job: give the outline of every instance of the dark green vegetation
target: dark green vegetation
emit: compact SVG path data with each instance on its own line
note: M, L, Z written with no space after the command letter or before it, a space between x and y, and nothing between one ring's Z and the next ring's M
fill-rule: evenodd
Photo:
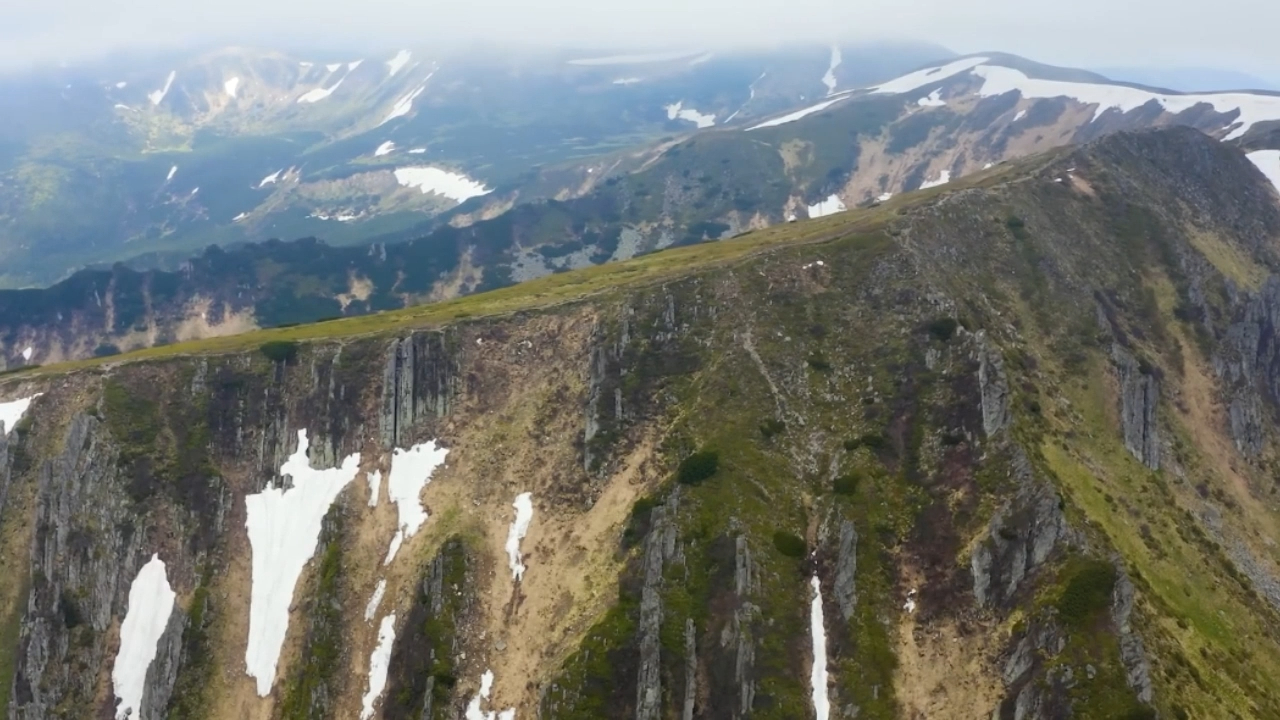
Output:
M714 476L719 468L719 453L713 450L702 450L691 455L681 461L677 473L677 481L682 484L689 485L696 485Z
M1093 619L1110 607L1112 595L1116 581L1116 568L1109 563L1099 560L1083 561L1073 568L1062 591L1055 604L1060 619L1069 625L1081 625Z
M291 363L297 358L298 346L297 342L277 340L264 343L258 348L263 356L275 363Z

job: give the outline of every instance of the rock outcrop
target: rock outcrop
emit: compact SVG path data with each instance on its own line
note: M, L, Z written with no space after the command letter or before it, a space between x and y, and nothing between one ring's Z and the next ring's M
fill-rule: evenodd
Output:
M1055 550L1064 543L1070 542L1074 535L1063 513L1061 499L1047 483L1034 477L1030 463L1023 451L1016 448L1013 452L1012 471L1018 489L1014 497L996 513L989 524L986 536L975 548L971 557L974 600L979 607L1004 605L1014 598L1025 580L1048 561Z
M124 617L130 583L143 562L143 534L135 525L135 511L118 474L118 452L103 431L101 421L78 412L67 427L62 451L39 466L36 529L32 550L32 580L25 617L20 630L18 670L15 680L12 713L13 720L44 720L55 706L73 697L85 702L97 694L95 674L76 671L82 661L93 667L111 667L112 659L107 655L106 631L116 617ZM151 700L167 699L175 672L167 666L147 679ZM179 631L168 633L166 653L181 636Z
M979 364L979 383L983 424L985 433L989 438L1008 426L1010 418L1008 382L1004 372L1003 357L998 348L989 342L983 333L978 333L975 339Z
M383 448L403 447L411 438L411 430L418 421L429 418L440 418L446 414L459 387L459 380L455 358L449 346L450 338L446 332L420 331L395 340L388 347L383 370L382 397L379 425Z
M833 581L834 594L842 616L846 622L850 620L856 607L857 597L856 579L858 534L852 521L842 518L839 527L839 538L835 562L836 566Z
M679 491L670 494L665 503L653 508L651 529L644 543L643 576L637 634L639 638L639 668L637 679L636 720L657 720L662 714L661 642L663 573L667 563L677 556L678 548L678 534L677 515L679 507Z
M1160 466L1160 436L1158 428L1157 413L1159 402L1159 380L1156 369L1148 363L1140 361L1116 343L1112 348L1112 357L1119 380L1121 425L1125 446L1132 455L1150 469L1157 470Z
M1120 654L1125 671L1126 681L1141 702L1148 704L1152 703L1153 691L1150 666L1142 639L1132 628L1130 622L1134 604L1134 587L1127 574L1120 572L1117 578L1112 597L1111 617L1119 636Z

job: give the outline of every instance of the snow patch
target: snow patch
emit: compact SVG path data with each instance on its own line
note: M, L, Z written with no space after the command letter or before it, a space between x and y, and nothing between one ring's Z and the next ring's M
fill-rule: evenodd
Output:
M384 692L387 680L390 659L395 636L395 626L396 616L393 612L382 619L379 630L377 644L370 656L369 667L368 688L362 699L361 720L368 720L374 715L374 705Z
M807 116L821 111L840 101L843 97L836 97L819 103L774 119L769 120L748 128L748 131L777 126L785 124L799 120Z
M984 170L992 168L994 164L989 162L985 164L983 168Z
M304 94L297 99L297 103L315 103L323 100L327 98L342 85L345 78L342 78L330 88L319 88L313 89Z
M916 608L916 602L915 598L917 590L912 589L908 592L906 601L903 607L904 611L909 614L913 613Z
M309 61L300 61L299 66L304 70L308 70L315 65L314 63Z
M0 402L0 421L3 425L4 431L7 434L11 433L21 419L25 414L33 400L43 393L37 393L28 398L24 398L8 402Z
M384 565L389 564L394 558L403 542L413 537L429 517L422 504L420 496L436 469L443 464L448 454L448 450L437 445L435 441L416 445L408 450L397 448L393 451L392 464L387 483L388 499L398 507L398 528L390 544Z
M415 148L407 151L409 155L410 154L423 154L427 152L427 148Z
M241 212L232 219L232 222L240 222L248 217L248 212Z
M25 361L29 362L33 354L33 348L29 346L22 351L21 355Z
M918 70L880 85L869 88L870 92L877 94L894 94L907 93L974 68L989 60L985 57L972 57L954 61L945 65Z
M124 89L129 84L125 81L120 81L115 84L115 88L120 89Z
M224 89L229 96L233 98L237 97L237 93L240 82L240 77L234 77L224 82Z
M683 108L683 101L664 106L669 120L680 119L689 121L695 123L699 129L714 126L715 122L715 116L701 113L695 109L691 108Z
M375 588L375 590L367 604L365 611L364 617L366 621L372 621L381 602L385 593L386 587L386 578L381 578Z
M1238 116L1228 127L1233 128L1223 139L1230 140L1242 136L1256 123L1272 120L1280 120L1280 97L1247 93L1164 94L1126 86L1034 79L1015 69L998 66L981 66L973 69L973 74L984 79L979 95L988 98L1017 90L1024 98L1044 98L1067 97L1086 105L1096 105L1094 121L1110 109L1128 112L1154 101L1170 113L1177 114L1201 104L1209 104L1219 114L1238 112Z
M936 180L927 180L922 183L919 188L921 190L927 189L943 185L950 181L950 170L942 170L938 179Z
M355 453L344 458L340 467L320 470L312 467L307 454L309 443L306 430L298 430L298 448L280 468L280 477L291 476L292 486L287 489L272 481L262 492L245 496L246 525L251 546L252 578L248 641L245 656L247 674L255 678L258 696L267 697L273 684L280 652L287 632L290 607L298 577L316 550L322 520L339 494L355 477L359 470L360 454Z
M491 190L464 175L429 166L397 168L394 172L397 181L404 186L419 188L423 194L434 193L462 202L468 199L488 194Z
M749 97L747 101L724 120L722 124L726 124L732 121L755 97L755 85L767 75L767 71L765 71L754 81L749 86Z
M368 507L377 507L381 490L381 484L382 476L380 471L375 470L368 473L367 478L369 483L370 491Z
M947 103L940 98L940 89L935 89L928 95L917 100L917 105L924 107L938 107L945 106Z
M114 109L121 109L123 110L134 111L134 109L127 105L118 103L114 105Z
M164 632L175 604L176 594L168 582L165 565L154 553L150 560L141 568L130 587L126 613L120 627L120 645L112 672L114 694L118 701L115 716L118 720L129 717L136 718L140 716L147 671L155 657L159 641Z
M174 164L169 171L166 178L166 182L171 181L177 172L178 166Z
M845 211L846 207L837 195L831 194L828 198L808 207L809 218L812 219L834 214Z
M893 192L885 192L875 198L881 202L887 201L893 197Z
M411 111L414 100L421 95L425 88L426 83L434 73L430 73L416 89L398 99L379 125L385 124L391 120L406 115Z
M1012 122L1016 122L1026 116L1027 112L1024 108L1024 110L1019 110L1015 115Z
M385 63L389 69L389 77L393 77L411 60L412 52L405 50L400 50L393 58Z
M376 149L374 153L375 156L383 156L389 154L395 150L395 143L392 141L386 141L379 145Z
M694 51L622 55L618 55L602 57L577 59L568 61L570 65L591 66L658 63L678 60L692 57L701 53Z
M340 63L332 63L325 66L328 72L332 73L336 71L341 68L342 64Z
M1246 154L1248 159L1267 177L1280 194L1280 150L1260 150Z
M822 79L823 84L828 88L827 96L829 96L835 93L838 82L835 76L835 71L842 61L842 56L839 47L833 45L831 49L830 63L828 68Z
M276 183L279 179L284 170L282 169L264 177L257 187L261 188L267 185Z
M817 720L828 720L830 715L830 703L828 695L828 680L826 638L822 602L821 584L818 576L814 575L810 581L813 592L810 614L812 650L813 659L810 678L813 704Z
M147 95L153 106L158 106L163 100L169 91L176 77L176 71L171 71L168 76L163 88L161 90L153 91Z
M494 680L494 676L491 670L486 669L482 676L480 689L467 706L464 716L465 720L508 720L514 720L515 714L514 709L507 709L499 713L492 711L485 712L482 708L482 704L488 704Z
M363 59L354 61L347 64L348 72L352 72L356 70L362 63Z
M516 516L511 525L505 547L509 560L509 565L512 571L513 580L520 581L526 568L523 561L520 549L521 542L526 535L533 517L533 507L530 492L526 492L518 494L512 506L516 511Z
M621 78L613 80L612 83L616 85L629 85L641 82L643 80L640 78L630 77L628 78Z

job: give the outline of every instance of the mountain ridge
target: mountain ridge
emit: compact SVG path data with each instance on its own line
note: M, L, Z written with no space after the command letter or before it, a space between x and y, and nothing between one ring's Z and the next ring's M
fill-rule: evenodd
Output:
M672 250L454 301L451 315L434 306L166 348L0 378L4 398L31 398L0 452L0 555L23 581L0 586L5 645L18 649L12 678L0 677L11 714L111 713L117 689L103 674L65 670L110 666L134 575L158 552L176 596L141 702L203 718L351 717L368 704L374 717L454 717L470 708L553 718L711 716L724 707L764 718L807 716L820 701L864 717L1268 717L1280 710L1270 679L1280 667L1277 569L1265 541L1279 529L1268 462L1277 449L1274 309L1280 264L1280 206L1271 187L1239 150L1186 128L1109 135L864 210L773 228L744 238ZM265 695L245 671L254 534L245 509L264 492L307 492L309 476L284 489L281 467L299 452L299 430L308 440L300 458L316 470L356 469L315 523L278 664ZM449 462L412 480L399 463L431 447L447 448ZM387 541L400 535L406 506L428 516L387 563ZM532 520L520 535L518 498L531 492ZM811 684L820 648L829 680Z
M881 202L900 192L937 186L1006 161L1063 144L1081 143L1118 130L1186 124L1255 151L1274 145L1266 108L1280 103L1270 95L1164 96L1130 86L1090 84L1092 75L980 54L926 67L877 86L837 92L802 111L679 135L639 151L621 151L580 164L540 169L514 183L463 203L414 231L391 234L364 248L301 247L273 244L218 251L236 269L218 277L209 255L192 259L166 286L176 284L176 300L110 323L99 302L118 271L89 273L43 297L67 293L67 302L48 305L61 321L0 299L1 348L10 366L30 346L38 361L86 356L99 346L125 349L220 330L206 327L206 311L235 318L233 328L304 321L387 309L496 287L595 263L620 260L655 249L732 236L752 229ZM140 277L120 270L130 306L142 306ZM1215 110L1202 97L1221 103L1263 103L1246 114L1225 105ZM281 281L270 286L258 280L263 272ZM1010 89L985 91L989 84L1010 83ZM1055 77L1040 81L1023 71Z

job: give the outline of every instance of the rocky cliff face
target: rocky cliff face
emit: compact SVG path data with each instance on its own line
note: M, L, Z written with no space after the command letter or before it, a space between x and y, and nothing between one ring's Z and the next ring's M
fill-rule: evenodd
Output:
M422 718L495 717L796 718L829 705L831 718L1272 717L1280 708L1269 681L1280 668L1265 543L1278 519L1252 492L1270 479L1234 442L1226 398L1248 397L1230 374L1254 292L1228 293L1231 274L1273 268L1258 232L1280 227L1280 210L1250 192L1251 175L1231 180L1232 151L1188 134L1132 136L1029 162L1005 182L971 186L933 200L851 217L818 242L774 244L735 262L697 256L677 273L536 309L459 319L443 327L342 334L298 345L286 340L12 376L0 385L5 399L36 397L0 444L0 563L0 638L15 659L0 678L8 718L113 717L130 668L140 677L140 718ZM175 606L140 664L123 651L136 637L128 619L141 567L156 555ZM246 662L264 582L282 585L282 642L265 695ZM253 510L273 503L291 509L268 548ZM1258 401L1258 447L1273 452L1273 406ZM296 579L279 563L264 577L256 563L284 551L301 554ZM1230 204L1182 210L1221 181ZM1179 168L1209 175L1169 183Z

